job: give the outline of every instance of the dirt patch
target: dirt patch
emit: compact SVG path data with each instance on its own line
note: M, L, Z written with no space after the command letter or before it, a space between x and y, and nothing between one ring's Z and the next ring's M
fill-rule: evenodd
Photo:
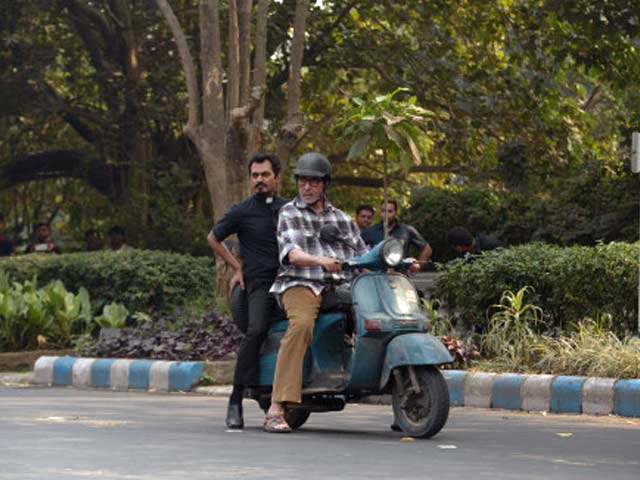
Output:
M36 360L42 356L75 356L75 350L37 350L35 351L14 352L0 353L0 371L13 371L11 372L28 371L33 370Z

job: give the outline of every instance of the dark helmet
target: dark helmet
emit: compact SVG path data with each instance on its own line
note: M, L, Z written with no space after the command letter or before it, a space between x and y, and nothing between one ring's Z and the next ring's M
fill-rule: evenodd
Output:
M328 181L331 176L331 166L327 157L319 153L312 152L302 155L297 161L296 168L293 174L297 177L299 176L314 177L320 177Z

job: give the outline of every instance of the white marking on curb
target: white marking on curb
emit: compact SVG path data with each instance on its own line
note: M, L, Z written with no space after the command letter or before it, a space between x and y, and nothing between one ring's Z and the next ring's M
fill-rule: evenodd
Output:
M110 384L112 389L123 390L128 389L129 377L129 367L133 360L117 359L112 363L110 372L111 374Z
M90 387L91 383L91 367L95 360L96 359L90 358L80 358L75 361L72 367L72 385L75 387L86 388Z
M51 386L53 378L53 368L54 362L60 357L54 356L41 356L36 362L34 368L34 383L37 385Z
M522 410L533 411L550 411L551 384L556 375L540 374L542 375L526 375L521 388L522 406Z
M149 371L149 388L162 391L168 391L169 387L169 371L170 367L173 362L169 361L154 361L151 365Z
M614 389L615 379L591 377L587 379L583 386L582 395L582 410L584 414L604 415L612 413L614 408Z
M496 373L474 372L466 375L464 386L464 405L469 407L490 408L491 404L493 383Z

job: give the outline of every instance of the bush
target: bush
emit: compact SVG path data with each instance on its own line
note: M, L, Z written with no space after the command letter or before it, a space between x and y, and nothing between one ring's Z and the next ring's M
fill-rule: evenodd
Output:
M162 319L146 322L139 327L123 329L119 335L102 338L81 347L79 353L85 356L115 358L138 358L189 361L194 360L216 360L224 358L235 352L239 345L242 335L229 316L221 316L213 311L199 318L171 319Z
M505 291L517 291L526 286L533 287L528 296L529 302L541 307L544 312L543 320L545 329L566 329L568 322L586 317L599 318L604 314L610 314L614 321L613 330L619 333L635 331L637 319L638 259L640 252L640 244L612 243L593 247L561 247L542 244L531 244L488 252L478 257L472 262L461 259L450 262L443 267L443 273L438 282L436 295L447 302L450 311L468 327L485 330L487 326L487 312L492 305L497 304Z
M166 311L199 300L212 298L214 292L215 274L212 260L207 257L199 257L156 251L131 249L124 252L101 251L56 255L29 255L0 259L0 270L9 274L13 281L23 281L37 276L39 284L43 285L55 280L61 280L68 289L76 292L82 287L86 288L94 303L94 310L99 312L105 303L115 301L123 304L130 312L143 311Z

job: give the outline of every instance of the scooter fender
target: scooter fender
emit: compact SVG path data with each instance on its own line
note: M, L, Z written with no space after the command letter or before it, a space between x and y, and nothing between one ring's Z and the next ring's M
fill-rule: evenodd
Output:
M385 359L381 375L380 388L382 391L388 382L393 369L400 366L413 365L437 365L454 362L446 348L439 339L431 335L420 333L414 333L412 334L403 334L392 339L387 346Z

